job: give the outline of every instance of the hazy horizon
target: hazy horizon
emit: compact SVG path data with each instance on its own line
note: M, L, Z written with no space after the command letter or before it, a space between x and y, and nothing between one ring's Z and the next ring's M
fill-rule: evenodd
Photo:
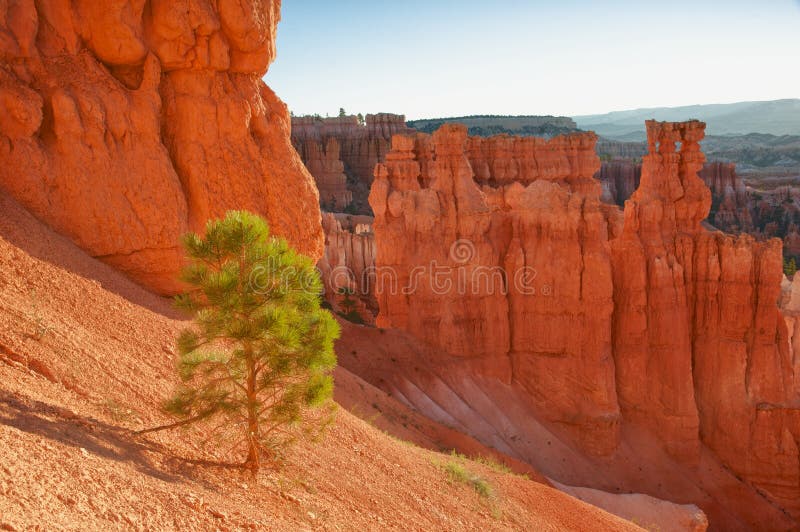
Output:
M726 3L679 0L665 5L615 1L601 4L584 0L567 0L556 5L538 1L410 0L402 4L348 0L334 2L285 0L278 30L277 59L264 78L295 114L337 115L340 106L352 113L394 112L405 114L409 119L487 114L504 115L590 115L631 109L772 100L798 98L800 72L795 65L800 49L796 28L800 26L800 0L775 0L769 3L735 0Z

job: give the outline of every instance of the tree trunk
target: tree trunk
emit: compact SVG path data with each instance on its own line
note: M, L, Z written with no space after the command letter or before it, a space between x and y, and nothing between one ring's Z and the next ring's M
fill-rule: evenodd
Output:
M247 366L247 403L248 425L248 453L245 467L251 469L254 473L258 471L260 467L259 423L258 422L258 406L256 392L256 373L255 362L249 348L246 348Z

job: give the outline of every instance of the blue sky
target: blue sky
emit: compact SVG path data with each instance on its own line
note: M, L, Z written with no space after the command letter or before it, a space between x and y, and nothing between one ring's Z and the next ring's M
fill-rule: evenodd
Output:
M668 1L560 0L551 2L514 0L283 0L281 22L278 27L278 57L264 79L296 114L336 114L341 106L351 113L398 112L413 118L483 114L535 114L580 115L643 107L715 103L800 97L800 0L722 0Z

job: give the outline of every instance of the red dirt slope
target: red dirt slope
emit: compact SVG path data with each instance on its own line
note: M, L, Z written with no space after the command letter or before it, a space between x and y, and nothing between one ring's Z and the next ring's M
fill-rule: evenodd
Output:
M37 525L49 529L109 530L114 529L259 529L304 530L309 529L588 530L637 530L636 526L542 484L471 462L465 467L489 481L494 495L484 499L468 486L450 482L441 465L451 458L397 441L342 409L336 423L319 444L300 444L289 453L282 469L262 472L257 478L201 461L204 456L195 442L203 435L178 431L136 439L128 431L166 421L157 407L174 385L172 340L181 324L166 301L147 293L48 229L0 192L0 471L0 528L21 530ZM339 371L338 379L347 380L347 372Z
M529 402L526 390L485 377L482 367L470 368L468 361L436 355L403 331L371 328L346 323L337 346L340 365L416 411L439 423L474 437L478 441L530 466L549 478L568 485L589 487L613 494L642 493L677 504L695 504L707 514L711 530L797 530L797 523L748 484L735 476L706 448L702 446L699 465L693 468L682 465L667 454L654 436L640 427L629 424L622 429L620 447L612 456L592 459L573 444L568 432L557 425L542 420ZM605 507L611 511L619 505L617 501Z

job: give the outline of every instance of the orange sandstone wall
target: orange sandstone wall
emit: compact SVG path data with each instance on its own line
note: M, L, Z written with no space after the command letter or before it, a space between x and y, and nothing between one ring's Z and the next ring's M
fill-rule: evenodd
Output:
M506 382L514 380L524 385L549 419L565 425L585 447L603 455L614 449L618 442L619 410L614 385L611 327L613 300L610 250L606 242L611 231L605 213L610 207L600 202L600 185L592 177L600 165L594 150L595 134L574 134L553 139L494 137L489 139L469 138L463 125L446 125L431 135L395 136L385 165L378 165L369 200L375 214L374 228L377 252L377 296L380 307L378 326L403 328L432 345L483 366L484 371ZM589 267L595 275L580 274ZM582 383L578 394L575 383Z
M375 243L372 228L373 218L369 216L352 215L340 213L322 213L322 223L325 235L325 247L323 256L317 264L325 287L325 298L335 310L346 315L355 312L363 322L373 324L377 313L377 302L374 296L375 272Z
M292 117L292 141L317 182L323 209L340 211L344 209L361 214L371 214L366 201L375 165L383 160L390 149L392 135L400 133L412 133L412 129L407 127L403 115L380 113L366 115L364 123L360 124L356 116L321 118L313 116Z
M287 237L301 252L319 259L323 242L317 192L312 179L290 144L290 122L286 107L260 79L275 56L275 32L280 10L280 0L252 0L241 2L213 2L209 0L96 1L86 0L8 0L0 4L0 187L53 227L68 236L91 254L113 265L151 289L166 293L176 290L175 275L182 260L178 237L188 230L201 230L206 220L233 208L249 209L266 216L275 232Z
M401 328L451 355L459 356L483 375L522 385L543 417L567 430L587 452L610 455L618 444L621 424L630 423L652 431L674 457L689 464L696 464L704 444L725 464L795 516L800 513L800 470L797 445L800 435L798 390L786 325L777 306L782 281L780 241L756 242L750 235L735 237L701 227L711 207L711 192L698 176L705 159L699 147L705 125L696 121L683 123L648 122L649 154L644 157L640 183L623 210L600 201L601 185L594 177L600 166L593 133L572 134L548 140L502 136L487 139L469 138L463 126L446 125L432 135L395 136L385 164L378 164L369 200L375 214L378 326Z

